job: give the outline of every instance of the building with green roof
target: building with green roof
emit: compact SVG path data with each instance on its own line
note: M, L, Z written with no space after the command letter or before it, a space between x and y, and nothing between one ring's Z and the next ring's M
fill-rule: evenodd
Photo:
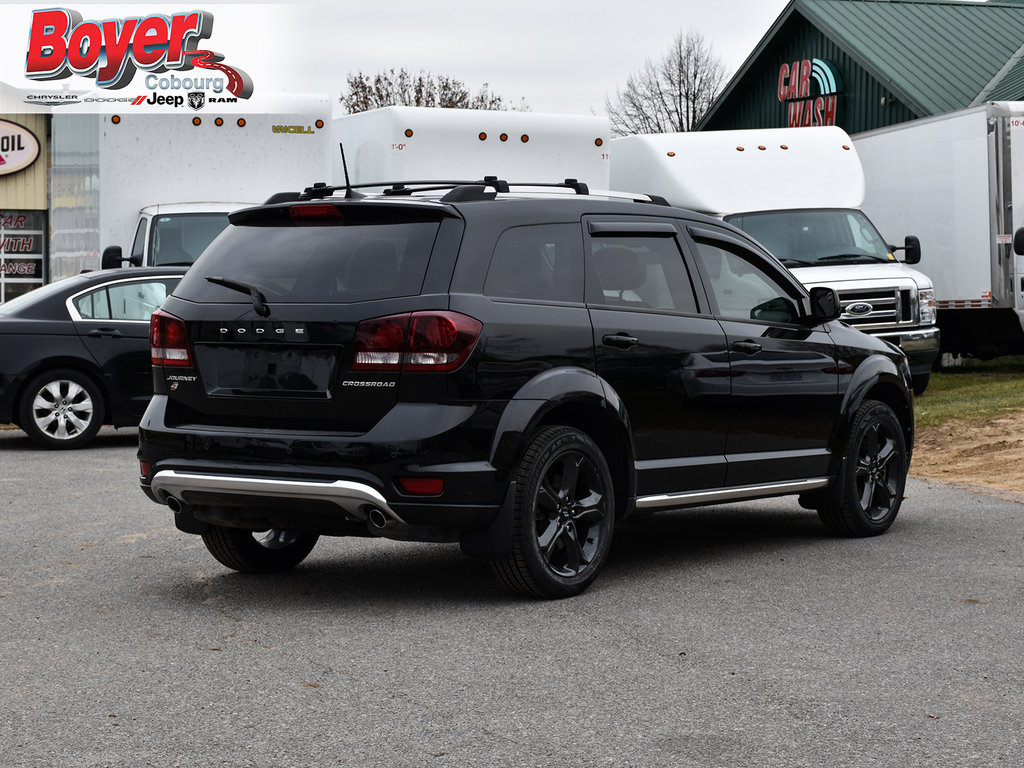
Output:
M755 48L698 125L698 130L711 130L835 124L852 134L993 101L1024 99L1024 0L989 0L983 3L966 0L792 0Z

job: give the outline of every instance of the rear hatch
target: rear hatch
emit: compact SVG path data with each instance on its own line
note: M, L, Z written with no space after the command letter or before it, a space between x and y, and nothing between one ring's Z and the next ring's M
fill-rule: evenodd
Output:
M168 418L172 423L357 434L367 431L399 400L401 372L408 369L410 339L430 333L446 316L448 280L462 224L444 207L430 204L334 203L324 201L252 209L231 215L234 226L204 253L154 318L151 337L158 374L157 389L169 395Z

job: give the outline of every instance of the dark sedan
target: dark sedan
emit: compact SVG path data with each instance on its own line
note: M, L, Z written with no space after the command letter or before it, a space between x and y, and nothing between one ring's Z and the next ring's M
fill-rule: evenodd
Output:
M35 443L48 448L65 449L81 447L93 439L103 423L118 426L137 425L152 394L149 330L150 315L179 282L186 268L168 268L106 270L80 274L45 286L0 305L0 423L17 423Z

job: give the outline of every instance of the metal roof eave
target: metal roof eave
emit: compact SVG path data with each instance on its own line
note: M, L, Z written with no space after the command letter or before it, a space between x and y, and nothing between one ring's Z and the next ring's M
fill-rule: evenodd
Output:
M733 93L781 28L795 13L799 13L806 21L828 37L870 75L887 88L905 105L921 117L934 114L935 110L924 105L895 83L858 51L850 46L837 30L832 27L816 14L801 0L791 0L734 76L727 87L720 95L697 124L695 130L703 130L706 124Z

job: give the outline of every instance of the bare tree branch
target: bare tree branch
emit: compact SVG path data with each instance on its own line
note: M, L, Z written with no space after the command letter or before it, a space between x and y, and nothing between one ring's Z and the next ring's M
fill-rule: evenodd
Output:
M352 114L382 107L396 105L493 110L529 111L529 107L524 98L515 104L492 92L486 82L474 95L463 82L455 78L444 75L435 76L422 70L415 76L404 68L397 71L393 68L385 72L379 72L375 75L364 74L360 71L346 75L347 91L339 100L348 113Z
M606 97L605 105L613 134L618 135L689 131L694 128L719 95L727 79L725 66L699 32L692 29L678 33L664 56L656 61L648 59L638 73L628 75L624 89L616 89L614 100Z

